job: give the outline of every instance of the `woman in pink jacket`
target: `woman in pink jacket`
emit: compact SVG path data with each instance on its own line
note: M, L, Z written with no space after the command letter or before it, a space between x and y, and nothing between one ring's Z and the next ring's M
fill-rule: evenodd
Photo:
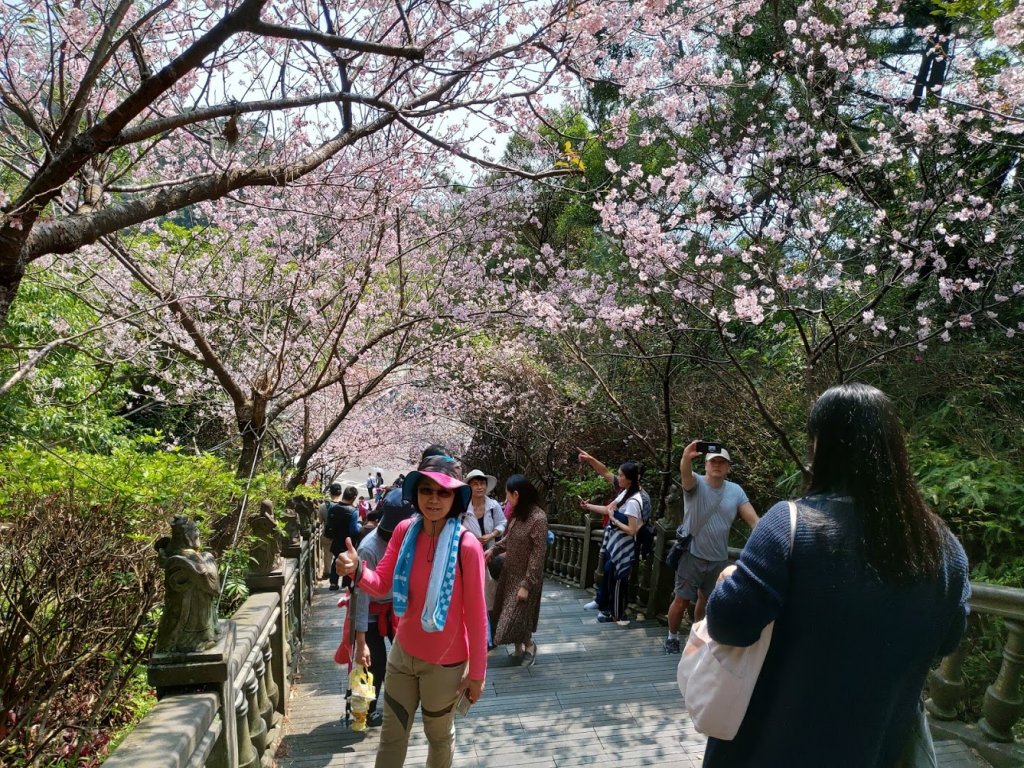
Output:
M418 514L398 525L376 570L360 561L350 541L338 560L338 568L353 577L355 586L374 596L393 591L395 612L401 618L387 664L387 684L384 694L384 718L375 768L397 768L403 766L416 707L422 707L423 728L428 742L427 768L449 768L454 756L454 720L456 704L463 697L471 704L478 700L484 688L487 656L487 620L484 593L484 555L476 535L467 535L459 520L467 507L471 493L455 460L447 456L433 456L423 459L417 471L408 474L403 484L403 496L413 504Z

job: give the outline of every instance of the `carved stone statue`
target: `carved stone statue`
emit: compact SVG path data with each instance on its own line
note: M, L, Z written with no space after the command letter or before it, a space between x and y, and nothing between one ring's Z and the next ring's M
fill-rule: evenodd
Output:
M283 517L284 527L284 533L282 537L282 542L283 546L291 548L297 548L301 546L301 534L300 519L294 508L290 506L286 506Z
M251 516L249 521L251 533L255 540L249 551L250 556L255 562L250 566L249 573L253 575L267 575L279 569L282 564L280 552L280 539L274 517L272 503L269 499L264 499L261 503L259 512Z
M183 516L175 515L171 522L171 535L160 538L154 546L165 572L165 600L163 613L157 631L156 652L176 654L206 650L215 644L219 633L216 618L216 603L219 593L219 579L216 561L211 553L200 551L199 533L195 523Z
M683 498L676 486L673 485L668 491L665 502L666 511L665 516L665 524L671 523L673 526L677 525L682 521L683 515Z
M293 509L298 516L300 529L302 533L307 539L311 538L315 524L316 506L310 499L296 495L291 498L288 503L289 508Z

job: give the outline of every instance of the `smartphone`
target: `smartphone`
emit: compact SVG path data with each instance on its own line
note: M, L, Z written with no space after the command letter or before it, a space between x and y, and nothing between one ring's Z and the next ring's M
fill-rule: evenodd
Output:
M472 704L468 697L466 690L463 690L456 702L454 706L456 715L463 716L468 713Z
M697 452L701 454L714 453L720 452L721 448L721 444L716 442L712 442L698 441L696 447Z

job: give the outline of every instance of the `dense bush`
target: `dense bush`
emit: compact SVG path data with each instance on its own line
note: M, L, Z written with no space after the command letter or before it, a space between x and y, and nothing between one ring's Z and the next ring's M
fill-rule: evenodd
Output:
M46 764L60 759L83 767L96 764L112 734L139 716L149 698L139 673L148 656L162 598L162 584L151 542L167 532L166 523L175 514L187 514L205 528L235 510L243 489L227 464L215 457L152 450L154 441L146 440L119 448L106 455L77 453L58 449L42 451L23 444L8 445L0 454L0 761L5 765L23 765L35 760ZM274 478L257 477L252 492L263 494L281 483ZM238 574L226 574L226 581L237 581ZM237 564L243 558L224 558Z

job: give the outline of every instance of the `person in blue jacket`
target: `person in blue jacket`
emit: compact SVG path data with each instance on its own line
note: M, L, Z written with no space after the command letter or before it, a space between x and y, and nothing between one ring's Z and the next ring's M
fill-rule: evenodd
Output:
M728 567L707 602L708 631L715 641L734 646L751 646L767 623L775 621L771 643L740 729L732 741L708 739L704 768L773 768L892 768L900 762L919 714L921 690L931 664L957 647L965 628L970 591L966 552L945 524L928 508L915 485L902 432L892 401L877 388L861 384L846 384L829 389L815 402L809 420L812 461L808 493L797 501L797 525L791 548L788 503L774 505L754 530L736 565Z

